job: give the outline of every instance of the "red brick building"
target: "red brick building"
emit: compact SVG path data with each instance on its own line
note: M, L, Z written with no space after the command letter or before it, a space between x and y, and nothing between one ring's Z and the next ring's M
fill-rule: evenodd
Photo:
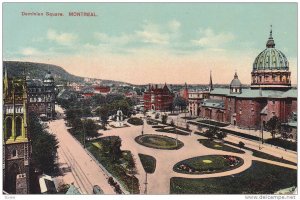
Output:
M289 64L284 54L275 48L275 43L272 37L272 30L266 45L266 49L260 53L254 61L251 75L252 79L250 88L243 88L236 72L230 84L230 88L214 88L210 93L209 98L201 100L199 115L200 117L211 119L222 122L226 122L241 128L260 129L264 126L267 121L274 116L278 117L282 123L288 123L293 115L297 112L297 89L293 89L291 86Z
M149 83L149 87L147 91L145 92L144 93L143 100L144 98L144 109L147 110L163 111L167 111L170 110L173 103L174 98L174 94L171 91L166 84L163 87L159 88L158 85L152 86Z

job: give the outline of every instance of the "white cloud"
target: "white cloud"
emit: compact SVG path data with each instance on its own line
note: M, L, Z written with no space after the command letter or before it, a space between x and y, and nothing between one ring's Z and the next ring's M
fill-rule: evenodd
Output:
M170 30L174 32L179 30L180 26L181 28L181 23L179 21L175 20L171 21L170 21L168 25L169 25Z
M69 45L73 43L77 39L77 35L76 35L72 33L62 33L64 32L58 33L57 31L50 29L47 34L47 39L48 39L52 41L54 41L61 45Z
M213 48L218 47L218 48L227 43L233 40L236 37L231 33L227 33L223 32L216 34L212 29L208 28L204 30L200 30L200 34L203 35L199 38L201 39L193 40L192 39L192 43L198 46L209 48Z
M110 36L104 33L99 32L95 32L97 33L94 33L94 37L99 41L102 43L112 44L119 45L124 45L128 43L133 39L131 35L127 35L123 34L119 36Z
M20 54L24 56L33 56L40 55L43 53L41 52L35 48L30 47L26 47L26 48L21 49Z
M135 32L137 37L143 42L145 43L162 44L168 44L170 39L170 37L168 33L162 33L161 28L157 25L147 22L143 27L143 29Z

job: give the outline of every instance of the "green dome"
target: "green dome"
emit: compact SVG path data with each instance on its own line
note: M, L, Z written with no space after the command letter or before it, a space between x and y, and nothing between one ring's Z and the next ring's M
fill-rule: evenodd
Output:
M269 39L268 40L266 44L266 49L259 54L254 61L253 66L253 71L260 70L281 70L288 71L289 69L289 64L287 59L285 55L279 50L275 48L275 43L272 36L272 30L271 30Z

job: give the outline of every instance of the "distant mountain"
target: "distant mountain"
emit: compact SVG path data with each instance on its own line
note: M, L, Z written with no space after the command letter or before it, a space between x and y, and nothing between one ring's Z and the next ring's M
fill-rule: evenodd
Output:
M22 76L25 71L25 75L31 77L29 78L38 79L43 79L49 70L54 77L57 84L59 84L67 82L83 82L84 80L82 77L76 76L69 73L65 71L62 67L54 65L41 63L26 62L10 61L4 61L2 66L7 68L7 73L9 77L14 76ZM4 74L4 69L3 72Z
M7 68L7 72L9 77L12 76L23 76L24 71L25 71L25 75L28 76L33 79L43 79L49 70L54 77L56 84L63 84L69 82L84 82L84 77L76 76L69 73L62 68L62 67L54 65L42 63L25 62L13 61L3 61L3 66ZM122 85L126 84L129 85L131 84L119 81L108 80L96 79L92 79L95 80L100 80L101 84L110 85ZM4 69L3 72L4 74Z

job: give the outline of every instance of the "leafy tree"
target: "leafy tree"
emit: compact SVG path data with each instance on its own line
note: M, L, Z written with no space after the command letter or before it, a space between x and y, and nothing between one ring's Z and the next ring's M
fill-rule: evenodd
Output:
M223 140L227 135L227 133L220 130L219 130L215 132L215 138L216 136L219 140Z
M168 116L166 114L162 114L164 115L161 115L161 119L163 124L166 124L167 122Z
M186 124L186 129L189 130L190 130L190 126L187 122Z
M121 142L122 142L120 137L112 137L111 139L110 150L109 150L111 157L112 155L112 160L115 162L119 160L121 158L122 154L122 152L120 148L121 146Z
M109 112L109 107L106 105L104 105L99 108L97 108L96 113L99 115L101 120L102 126L103 129L106 130L106 125L108 124Z
M156 113L155 115L155 119L159 119L159 113Z
M280 122L278 117L277 116L273 116L268 122L267 120L266 126L267 132L268 130L271 134L273 139L274 137L275 139L275 135L281 132L280 131L281 122Z
M96 107L97 106L102 105L106 103L106 100L105 96L101 95L102 94L97 94L93 96L92 97L91 99L92 105Z
M183 97L179 96L178 96L174 98L173 103L174 107L176 108L176 107L180 109L180 111L185 110L188 104L188 102Z
M244 144L241 140L238 144L238 145L240 148L244 148L245 144L245 142Z
M215 135L218 130L216 127L212 127L214 128L210 127L204 134L204 136L210 139L210 140L214 140L213 139Z
M97 130L98 132L98 128L95 122L91 119L86 119L88 120L83 120L82 125L83 123L84 129L85 133L86 131L86 136L94 137L98 135Z
M174 127L175 125L173 118L170 123L170 126Z
M33 165L44 173L50 173L54 172L56 155L57 154L58 142L55 136L46 131L39 122L39 120L35 113L30 113L29 118L28 128L28 132L29 132L31 137L32 151L32 159Z

